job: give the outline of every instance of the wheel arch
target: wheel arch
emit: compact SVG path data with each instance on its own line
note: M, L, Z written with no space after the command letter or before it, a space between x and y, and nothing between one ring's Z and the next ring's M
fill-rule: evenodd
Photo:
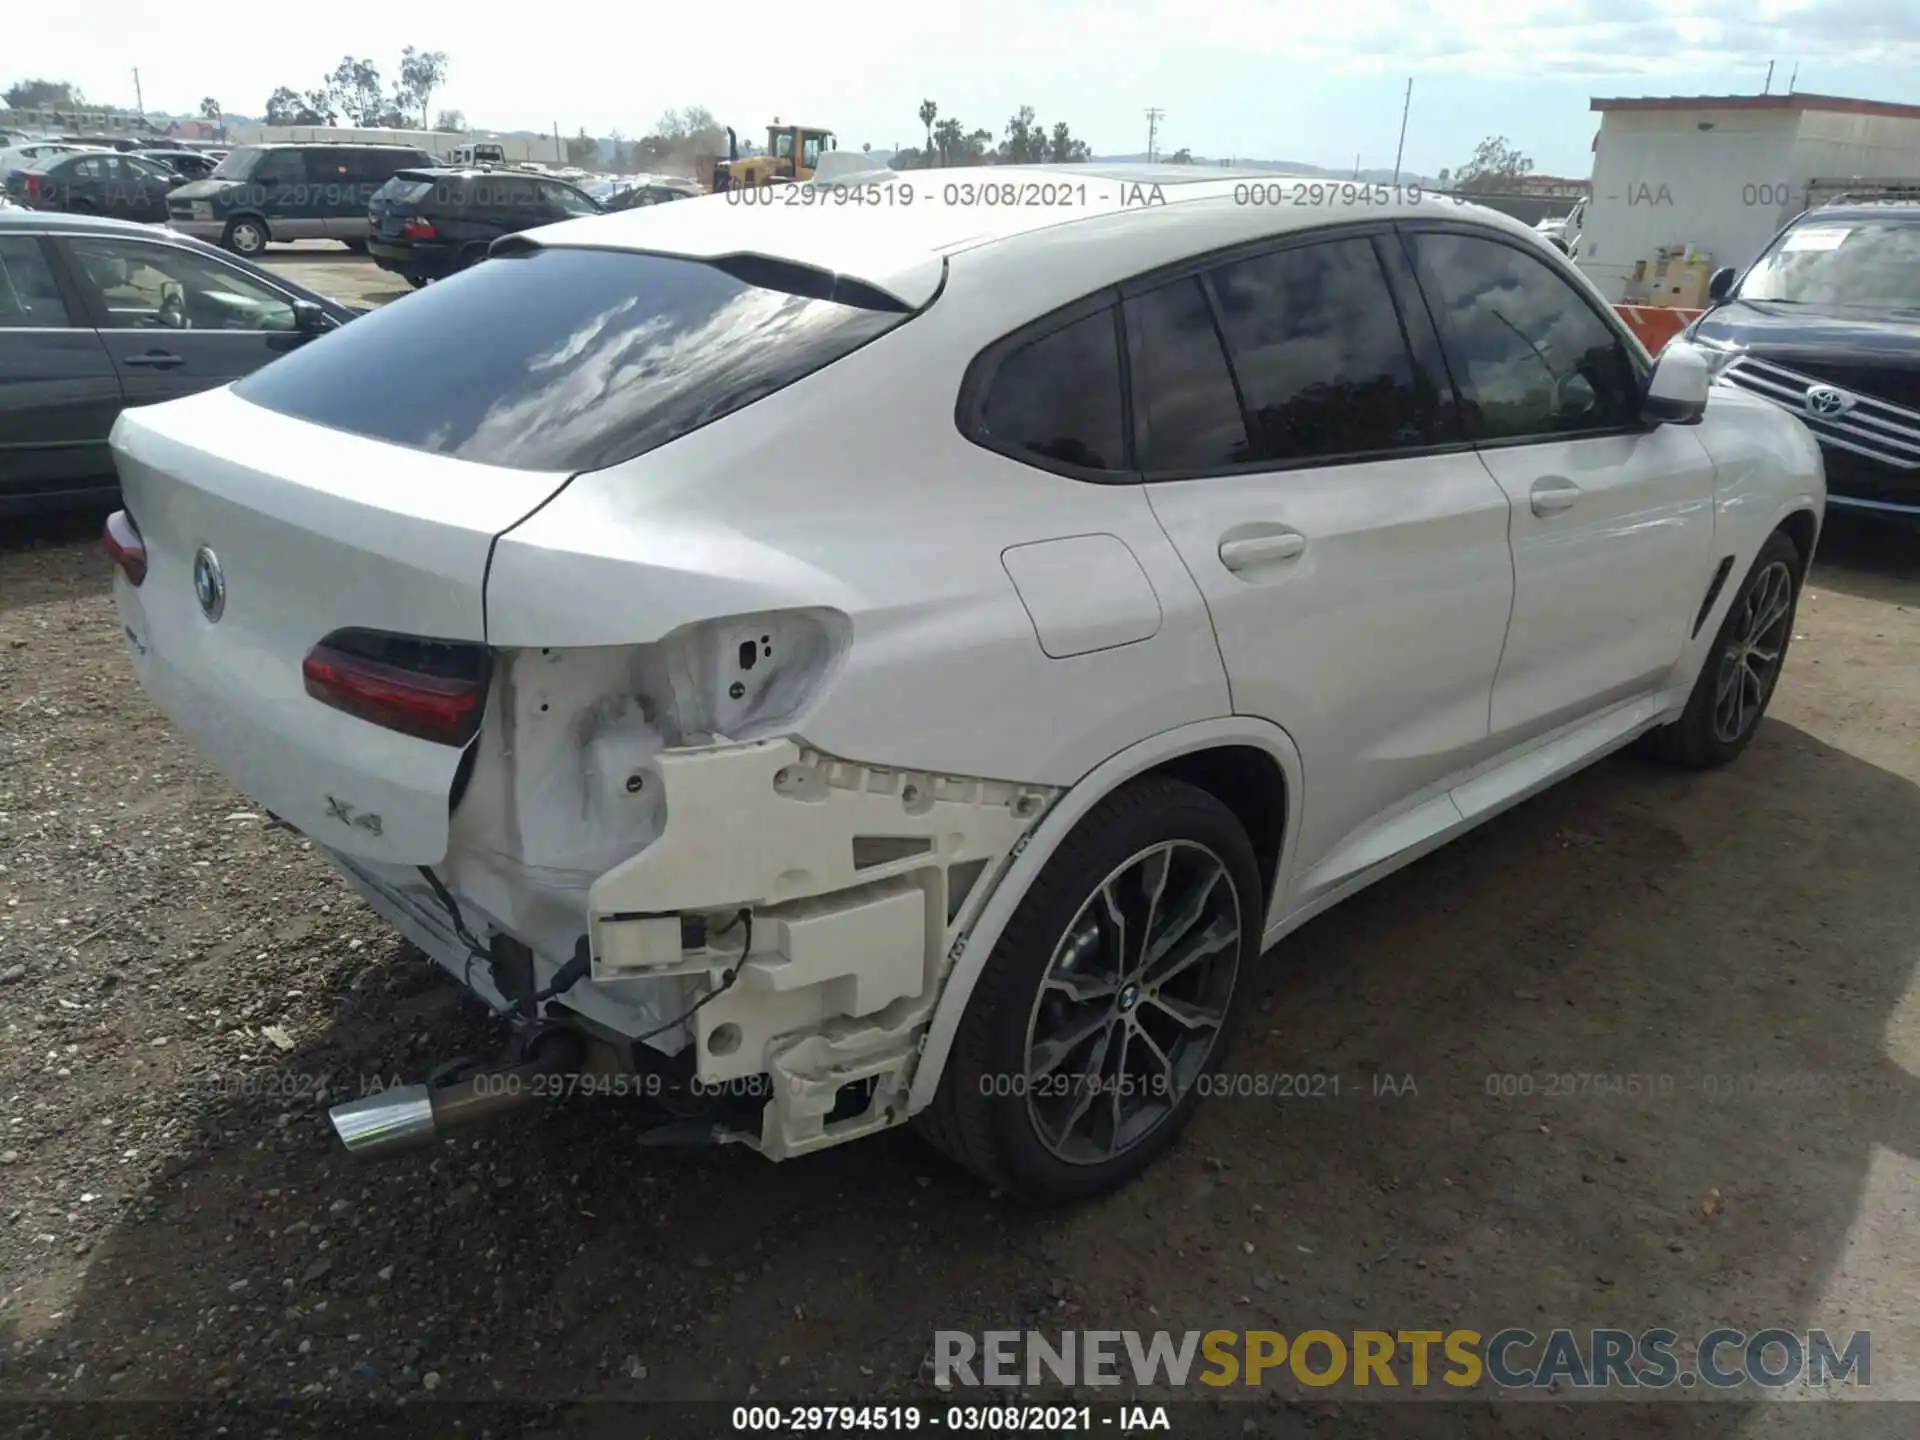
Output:
M1803 571L1810 566L1820 531L1820 519L1810 505L1794 510L1785 516L1775 528L1786 535L1794 544L1801 558Z
M987 959L1031 884L1086 813L1121 786L1149 774L1168 774L1216 795L1239 818L1254 846L1265 884L1264 928L1270 929L1286 871L1288 839L1296 833L1302 790L1299 754L1290 737L1279 727L1251 717L1234 716L1192 723L1149 737L1112 756L1082 777L1052 808L1021 845L975 917L950 948L948 973L921 1049L908 1100L908 1113L917 1113L933 1101L958 1028Z

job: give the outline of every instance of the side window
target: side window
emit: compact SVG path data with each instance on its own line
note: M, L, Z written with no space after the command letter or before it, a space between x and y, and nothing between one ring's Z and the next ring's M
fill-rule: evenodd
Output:
M775 135L771 152L774 159L789 159L793 157L793 135L791 131L781 131Z
M981 438L1002 449L1093 470L1120 470L1125 467L1124 412L1114 314L1110 306L1040 337L1005 355L996 367L978 417Z
M818 165L824 137L816 134L807 136L802 145L802 164L808 168L814 168Z
M106 312L107 329L190 329L204 331L291 331L296 325L290 302L250 277L219 262L177 247L147 243L136 239L75 236L66 242L79 275L95 289Z
M1243 412L1200 279L1190 276L1128 300L1128 335L1135 343L1134 389L1137 415L1144 433L1141 468L1148 472L1217 469L1242 464L1252 458Z
M273 182L297 185L307 182L307 162L305 152L297 149L268 150L248 176L255 183Z
M66 328L73 324L40 241L31 235L0 236L0 328Z
M1210 272L1229 353L1264 459L1293 462L1419 447L1452 439L1439 380L1417 365L1371 240L1354 238L1298 246L1219 266Z
M85 182L102 181L109 179L111 173L107 159L95 156L76 161L68 167L65 173L68 180Z
M1473 433L1480 438L1501 439L1613 429L1634 424L1639 408L1639 379L1625 345L1579 292L1535 257L1494 240L1455 233L1415 231L1407 238L1420 280L1432 306L1464 396Z

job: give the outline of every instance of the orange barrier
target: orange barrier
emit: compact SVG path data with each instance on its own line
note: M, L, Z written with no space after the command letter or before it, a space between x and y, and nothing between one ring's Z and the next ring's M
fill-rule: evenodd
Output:
M1613 306L1650 353L1658 354L1666 342L1704 312L1700 310L1624 304Z

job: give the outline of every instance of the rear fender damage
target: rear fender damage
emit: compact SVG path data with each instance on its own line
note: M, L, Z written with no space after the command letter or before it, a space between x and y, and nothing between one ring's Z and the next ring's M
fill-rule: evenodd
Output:
M503 933L532 948L536 983L546 986L587 936L592 970L552 1003L607 1036L675 1058L716 1094L766 1096L758 1133L728 1133L778 1160L902 1122L919 1047L945 981L950 949L1024 837L1061 792L1051 787L895 770L821 754L793 733L846 655L850 627L836 611L801 611L706 621L649 646L500 651L487 715L455 802L448 855L435 869L481 946ZM486 966L451 936L444 909L415 872L358 861L341 867L387 917L491 1005L506 1008Z

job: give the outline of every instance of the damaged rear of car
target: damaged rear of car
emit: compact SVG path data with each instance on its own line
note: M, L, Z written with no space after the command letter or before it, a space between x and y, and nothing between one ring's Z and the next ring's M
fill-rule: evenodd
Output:
M123 416L112 437L127 507L108 524L120 612L136 670L160 706L230 780L318 844L388 921L520 1029L511 1067L340 1106L335 1125L354 1149L396 1148L535 1092L525 1073L559 1068L613 1077L683 1129L788 1156L904 1120L914 1046L934 1006L949 927L1047 805L1049 787L903 770L825 753L797 736L846 663L860 597L816 561L702 503L710 465L664 463L711 424L778 393L790 418L814 376L911 324L940 294L937 256L875 282L764 254L668 254L530 241L222 391ZM639 523L596 521L590 493L561 504L573 479L602 471L642 499ZM779 465L752 430L734 445L738 465Z

